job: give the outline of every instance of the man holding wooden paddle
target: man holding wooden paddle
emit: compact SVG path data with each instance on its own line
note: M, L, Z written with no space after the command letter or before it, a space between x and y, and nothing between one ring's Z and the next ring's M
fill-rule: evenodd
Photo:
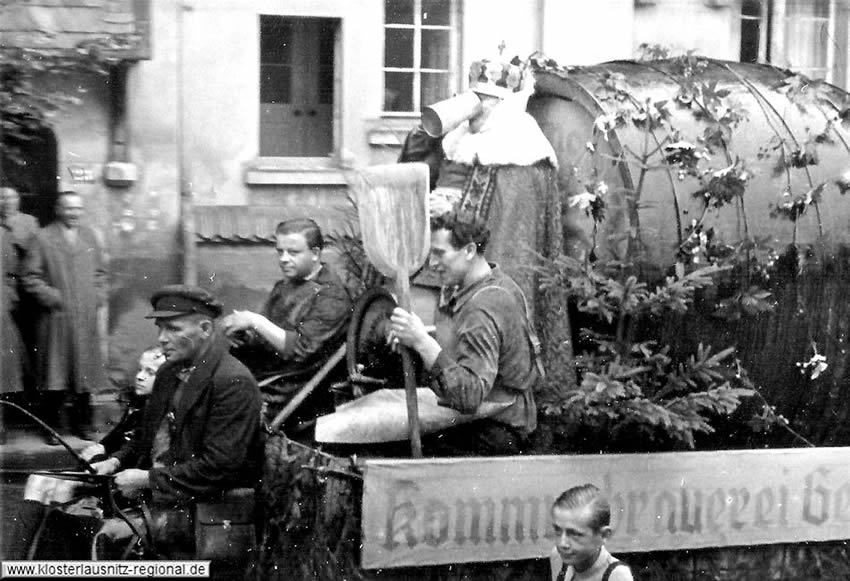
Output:
M443 286L436 338L432 337L418 316L399 307L392 312L389 340L411 348L419 354L429 375L430 386L444 405L465 413L474 413L485 401L509 404L494 415L430 435L423 439L423 447L428 455L506 455L523 453L537 424L534 388L542 373L525 305L525 298L517 284L496 265L488 263L484 255L490 233L483 221L470 215L450 213L432 219L429 265L440 276Z

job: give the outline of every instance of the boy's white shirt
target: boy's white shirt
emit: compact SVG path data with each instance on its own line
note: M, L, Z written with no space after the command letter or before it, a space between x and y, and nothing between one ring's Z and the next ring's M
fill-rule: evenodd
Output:
M558 553L556 548L553 548L549 556L550 563L551 581L557 581L557 577L563 565L563 562ZM633 581L633 577L629 569L621 566L614 569L608 581ZM607 557L611 555L603 545L603 549ZM566 581L570 581L569 577Z
M557 550L554 546L550 553L549 557L551 573L551 581L556 581L557 576L560 571L563 563Z

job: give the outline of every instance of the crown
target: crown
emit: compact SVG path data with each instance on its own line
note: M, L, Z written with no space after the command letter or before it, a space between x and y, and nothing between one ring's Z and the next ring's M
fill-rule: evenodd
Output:
M503 60L502 55L505 46L503 42L499 47L499 55L495 58L486 58L474 61L470 64L469 75L470 89L475 92L503 98L511 93L520 91L523 87L525 64L517 55L509 61Z

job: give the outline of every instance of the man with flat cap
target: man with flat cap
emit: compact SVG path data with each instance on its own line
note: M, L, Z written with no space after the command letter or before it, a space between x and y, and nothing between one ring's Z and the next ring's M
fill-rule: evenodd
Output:
M214 321L221 313L221 304L213 295L201 288L181 285L169 285L156 292L151 299L154 311L146 318L153 318L159 330L158 340L167 360L159 370L136 437L112 456L93 465L102 474L115 474L116 488L129 498L150 493L152 507L169 509L154 515L155 539L159 540L158 549L168 548L173 555L182 551L191 555L193 540L191 510L194 501L213 499L230 489L255 486L259 479L262 455L259 419L261 396L255 380L247 368L228 352L229 344L216 330Z

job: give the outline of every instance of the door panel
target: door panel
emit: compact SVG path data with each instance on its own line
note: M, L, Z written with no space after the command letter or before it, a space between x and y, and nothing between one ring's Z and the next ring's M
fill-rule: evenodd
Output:
M333 114L334 100L333 71L336 22L331 19L309 18L261 17L261 71L260 152L262 156L306 157L324 157L333 155Z

